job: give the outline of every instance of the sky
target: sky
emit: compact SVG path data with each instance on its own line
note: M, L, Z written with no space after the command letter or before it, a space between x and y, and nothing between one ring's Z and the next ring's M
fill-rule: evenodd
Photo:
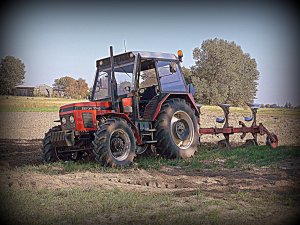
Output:
M1 20L2 37L1 41L0 58L10 55L20 58L26 66L25 85L53 84L55 78L70 75L77 79L81 77L91 85L96 71L95 60L109 56L109 46L113 45L115 54L124 52L124 39L127 51L136 50L166 52L176 54L178 49L182 50L184 54L182 66L188 67L194 64L192 54L193 48L200 47L203 40L218 38L233 41L240 46L245 53L249 53L256 61L260 75L256 103L272 103L283 105L288 101L295 105L300 105L299 90L299 72L297 71L298 41L299 26L296 22L296 13L288 3L269 2L265 3L254 2L250 3L245 3L217 1L213 3L208 3L204 1L172 1L165 3L161 1L130 1L116 2L111 0L104 3L100 1L73 1L61 3L57 1L29 1L8 3L2 7Z

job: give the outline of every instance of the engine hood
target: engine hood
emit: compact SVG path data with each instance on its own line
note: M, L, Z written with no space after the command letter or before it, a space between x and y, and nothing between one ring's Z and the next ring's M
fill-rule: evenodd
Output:
M110 110L111 108L111 102L81 102L77 103L73 103L62 106L60 108L59 112L62 113L77 110Z

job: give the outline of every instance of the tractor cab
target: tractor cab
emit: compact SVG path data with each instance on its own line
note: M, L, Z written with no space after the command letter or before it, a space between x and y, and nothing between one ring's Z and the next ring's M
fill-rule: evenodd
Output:
M154 112L152 112L154 108L160 100L168 94L187 94L188 91L185 82L180 65L180 61L174 54L162 53L132 51L118 55L113 56L114 63L112 65L110 57L98 60L96 64L97 66L97 71L94 83L93 90L92 101L107 101L116 102L114 110L120 113L127 113L136 120L142 119L152 121Z

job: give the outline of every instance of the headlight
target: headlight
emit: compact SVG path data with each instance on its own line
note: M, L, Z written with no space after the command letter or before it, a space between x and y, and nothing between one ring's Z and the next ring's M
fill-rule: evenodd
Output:
M62 124L66 124L66 118L64 116L61 121L62 121Z
M73 123L74 123L74 117L71 115L69 118L70 122Z

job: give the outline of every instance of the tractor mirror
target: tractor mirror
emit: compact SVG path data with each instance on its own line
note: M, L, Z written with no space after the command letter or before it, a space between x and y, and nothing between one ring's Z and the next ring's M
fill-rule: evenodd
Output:
M188 84L188 92L192 94L194 97L195 93L195 89L192 83Z
M175 73L176 71L176 63L174 62L172 62L168 65L170 65L170 73Z

